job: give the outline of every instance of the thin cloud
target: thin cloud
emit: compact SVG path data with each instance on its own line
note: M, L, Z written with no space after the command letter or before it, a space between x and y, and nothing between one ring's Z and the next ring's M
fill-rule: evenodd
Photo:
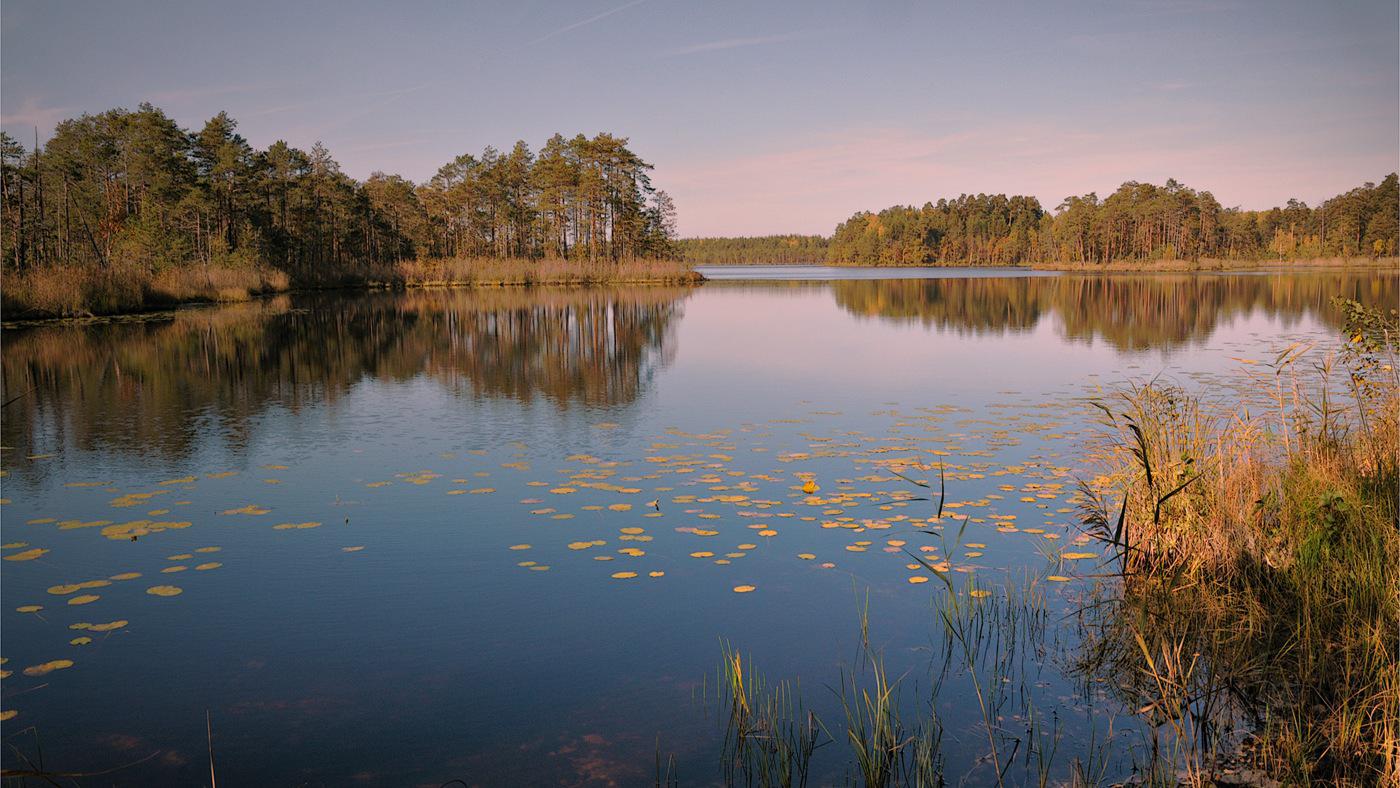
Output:
M597 22L601 20L648 1L646 0L631 0L633 1L616 7L598 14L594 16L574 23L545 34L527 43L527 45L534 45Z
M71 116L75 112L71 108L42 106L33 97L23 99L19 110L0 112L0 125L18 128L37 128L46 133L63 120Z
M807 31L796 31L787 33L764 36L729 38L682 47L665 53L670 56L679 56L716 51L786 42L811 37L812 33Z

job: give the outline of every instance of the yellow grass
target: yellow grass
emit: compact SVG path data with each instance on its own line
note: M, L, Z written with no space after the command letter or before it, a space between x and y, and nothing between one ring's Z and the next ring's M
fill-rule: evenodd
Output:
M5 272L0 288L5 319L66 317L138 311L192 302L230 302L247 300L257 295L285 290L291 286L287 274L265 267L231 268L215 266L173 269L153 274L142 267L118 264L108 268L84 266L55 266L28 271L22 274Z
M697 283L704 279L684 263L654 259L598 260L539 260L512 258L434 258L399 262L394 269L394 283L412 287L476 286L578 285L582 284Z
M289 275L267 266L190 266L153 273L143 265L118 263L108 268L59 265L18 273L6 270L0 283L4 320L15 320L106 315L171 307L183 303L239 302L264 294L288 291L295 286ZM643 284L693 284L704 280L688 266L680 262L644 259L580 261L519 259L413 259L392 265L295 284L300 286L463 287L560 285Z
M1200 271L1264 270L1321 269L1336 268L1395 269L1400 268L1400 257L1334 257L1293 260L1247 260L1204 258L1197 260L1169 259L1157 260L1120 260L1107 263L1089 262L1060 262L1050 261L1034 263L1030 267L1041 270L1073 271L1078 272L1177 272Z

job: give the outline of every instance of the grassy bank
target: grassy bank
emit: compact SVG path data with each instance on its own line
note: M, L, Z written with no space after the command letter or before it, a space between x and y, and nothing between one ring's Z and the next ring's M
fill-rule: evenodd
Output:
M0 295L5 319L20 319L115 314L165 308L184 303L244 301L259 295L283 291L291 287L291 279L285 273L262 266L232 268L216 266L174 269L154 273L145 268L118 264L104 268L82 265L45 267L22 273L6 272L0 283Z
M1165 272L1279 270L1340 268L1353 269L1362 268L1393 269L1400 268L1400 257L1333 257L1291 260L1251 260L1204 258L1196 260L1171 259L1153 260L1119 260L1106 263L1084 262L1050 262L1036 263L1029 267L1040 270L1083 272Z
M1214 412L1200 401L1168 386L1147 385L1103 406L1112 439L1104 455L1107 487L1125 495L1125 503L1090 506L1087 523L1116 550L1123 581L1090 607L1085 670L1110 682L1127 706L1152 719L1171 753L1166 768L1186 767L1197 780L1209 779L1223 755L1235 751L1227 732L1241 726L1257 736L1248 765L1288 784L1400 785L1400 539L1397 535L1397 448L1400 444L1400 385L1396 377L1396 319L1347 302L1337 302L1347 313L1347 347L1338 358L1304 363L1297 347L1280 355L1261 378L1275 394L1276 407L1269 416Z
M1215 271L1364 269L1400 270L1400 257L1333 257L1290 260L1278 259L1231 259L1205 258L1199 259L1117 260L1106 263L1047 261L1024 264L956 261L944 262L924 262L903 264L883 262L834 262L823 260L802 261L790 260L771 261L743 260L729 262L687 261L697 264L726 265L812 265L838 267L881 268L1024 268L1036 270L1091 273L1112 272L1182 272Z
M584 261L474 258L412 260L328 277L293 277L272 267L257 265L190 267L153 272L144 266L116 264L109 267L83 266L52 266L18 273L7 270L0 281L0 298L5 320L53 318L130 313L162 309L190 303L228 303L300 288L375 287L460 287L631 284L695 284L704 278L680 262L644 259Z

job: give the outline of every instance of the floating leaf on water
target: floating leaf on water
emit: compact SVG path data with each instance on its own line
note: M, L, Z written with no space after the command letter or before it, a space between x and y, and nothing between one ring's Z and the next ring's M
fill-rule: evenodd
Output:
M987 597L991 595L991 591L987 590L975 589L969 592L969 596L976 598L983 598Z
M913 575L908 578L908 582L912 584L919 584L928 582L930 578L926 575Z
M1061 557L1067 560L1078 560L1098 557L1097 553L1087 552L1066 552L1061 555Z
M100 599L100 595L86 594L73 597L68 600L67 604L72 605L85 605L96 601Z
M10 709L0 710L0 721L7 721L16 717L18 713L16 710Z
M4 560L11 561L27 561L36 559L48 553L49 549L39 548L34 548L13 554L4 556Z
M153 595L167 597L175 596L183 593L183 589L175 586L165 585L158 585L147 589L146 593Z
M621 571L611 574L611 577L615 579L628 579L637 577L637 573L630 571Z
M223 565L218 562L206 562L193 567L198 571L206 571L219 568Z
M29 676L40 676L45 675L56 670L66 669L73 666L73 661L65 659L58 659L25 668L23 674Z
M522 543L509 546L509 550L517 551L531 549L532 545L527 543Z
M757 588L752 585L739 585L732 588L735 593L748 593L753 591Z
M183 553L181 554L167 556L167 560L173 560L171 561L182 560L188 560L194 557L189 553Z
M32 613L43 609L43 605L24 605L16 608L16 612L27 613Z
M105 587L111 585L110 581L106 580L92 580L78 583L57 585L48 588L47 592L54 595L67 595L86 589Z
M648 573L648 577L656 578L663 577L666 573L663 571L652 571Z
M645 529L638 527L627 527L619 529L620 533L630 535L636 535L645 533Z
M322 522L304 522L302 523L283 523L273 526L273 530L311 529L321 526Z
M70 629L84 629L95 632L110 632L125 627L130 623L126 620L118 620L102 624L87 624L80 626L76 624L70 625Z
M344 552L355 552L362 551L364 548L363 544L359 546L352 546L340 548Z
M1066 576L1058 575L1047 575L1046 580L1054 582L1067 582L1071 580L1071 578Z
M76 646L89 644L93 641L91 637L81 636L72 639L69 641L70 645Z
M816 556L811 553L800 553L796 556L802 560L814 560Z
M710 558L714 556L714 552L704 551L698 551L690 553L690 557L697 558Z
M142 576L142 574L138 572L127 572L111 576L109 579L116 581L122 581L136 579Z

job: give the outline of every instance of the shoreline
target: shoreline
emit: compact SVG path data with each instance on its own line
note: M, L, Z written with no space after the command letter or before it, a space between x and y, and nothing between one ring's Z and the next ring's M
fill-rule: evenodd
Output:
M595 270L560 270L559 266L537 278L533 269L494 275L439 277L447 271L414 271L397 279L371 277L337 282L252 288L240 291L225 289L210 294L164 300L158 297L136 308L88 311L76 315L28 310L24 317L0 317L0 327L11 329L157 315L189 308L246 303L273 296L320 292L431 289L489 289L542 287L583 288L614 286L700 286L712 280L693 268L695 264L685 263L685 273L670 271L649 275L636 270L614 277ZM1286 261L1236 261L1216 260L1122 261L1106 264L969 265L965 264L871 265L844 263L724 263L698 264L713 267L819 267L904 270L914 268L1003 268L1077 274L1275 272L1345 270L1400 271L1400 258L1332 258L1316 260Z
M1115 261L1108 263L1074 262L1041 262L1028 264L943 262L903 264L855 263L818 261L797 263L687 262L688 265L707 267L795 267L808 266L838 268L908 269L913 268L967 268L972 269L1003 268L1076 273L1107 273L1273 271L1345 269L1350 270L1400 270L1400 257L1350 257L1297 260L1232 260L1205 258L1197 261L1181 260Z
M48 315L0 320L0 328L8 330L68 324L72 325L130 319L155 319L164 314L172 314L181 310L246 304L279 296L343 291L368 292L426 290L565 288L588 289L617 285L638 286L700 286L708 280L696 272L693 277L594 279L559 279L526 281L510 280L466 280L403 282L369 281L354 283L298 286L253 292L238 298L197 298L155 303L136 309L73 315Z
M616 285L697 285L707 280L690 266L672 261L632 259L582 261L462 258L403 261L393 266L300 280L263 264L249 268L179 269L155 274L127 269L57 268L20 275L8 274L3 280L4 300L0 325L7 327L64 321L78 321L165 312L193 306L242 303L273 295L339 290L381 290L425 288L588 287Z

